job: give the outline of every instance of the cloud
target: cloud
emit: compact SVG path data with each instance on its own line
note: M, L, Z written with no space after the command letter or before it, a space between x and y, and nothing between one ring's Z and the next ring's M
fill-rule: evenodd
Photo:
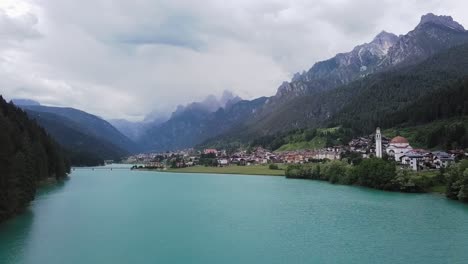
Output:
M287 80L296 72L309 69L314 62L328 58L339 52L345 52L364 42L369 42L382 29L401 35L414 28L422 14L430 12L450 15L463 24L468 25L464 12L468 5L456 0L409 0L405 1L339 0L242 0L232 1L210 0L141 0L135 1L125 0L68 0L54 1L32 0L16 1L11 0L8 5L0 6L0 92L10 98L24 97L37 100L41 103L76 107L107 118L142 119L148 112L157 111L166 113L174 110L177 105L199 100L210 94L220 95L225 90L230 90L244 98L273 95L282 81Z
M5 46L8 44L12 45L16 42L20 42L29 39L39 38L41 35L36 28L38 21L37 17L33 14L29 13L23 14L17 17L11 16L4 10L0 9L0 45Z

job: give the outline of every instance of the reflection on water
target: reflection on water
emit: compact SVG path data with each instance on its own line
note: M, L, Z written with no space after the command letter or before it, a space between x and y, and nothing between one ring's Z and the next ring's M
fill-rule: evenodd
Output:
M366 264L423 263L427 264L452 263L466 263L468 256L468 206L433 195L383 192L369 189L335 185L317 181L289 180L281 177L189 174L138 171L101 167L106 169L76 169L69 180L62 185L44 187L39 193L30 210L0 227L0 264L21 263L71 264L76 263L221 263L225 264L244 263L359 263Z
M27 254L23 251L27 249L23 241L28 241L34 225L35 209L36 203L43 199L54 196L54 194L59 193L65 186L68 180L69 179L55 183L46 184L38 189L35 200L31 202L31 205L23 212L17 216L10 219L5 222L0 224L0 243L1 247L0 256L0 263L4 264L11 263L24 263L23 257Z

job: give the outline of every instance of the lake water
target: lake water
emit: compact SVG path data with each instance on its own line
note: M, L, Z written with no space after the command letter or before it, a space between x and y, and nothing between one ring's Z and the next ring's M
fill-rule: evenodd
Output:
M0 226L0 263L45 263L49 264L98 263L317 263L425 263L468 263L468 206L434 195L390 193L348 186L338 186L316 181L286 179L282 177L161 173L123 170L87 170L77 169L63 185L42 190L28 211Z

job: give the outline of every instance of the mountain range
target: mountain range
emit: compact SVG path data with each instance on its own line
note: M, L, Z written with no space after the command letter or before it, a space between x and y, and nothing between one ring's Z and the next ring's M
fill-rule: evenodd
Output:
M291 81L281 84L275 95L264 99L264 103L255 106L252 111L244 112L244 116L215 133L205 134L209 139L201 145L206 146L235 145L239 143L246 143L258 137L280 133L294 129L327 126L339 120L348 113L354 113L353 118L368 115L378 107L382 107L384 111L395 111L430 91L466 75L464 56L459 56L465 52L464 48L455 49L468 42L468 32L449 16L437 16L433 14L428 14L421 17L420 23L407 34L399 36L383 31L370 42L359 45L349 52L341 53L330 59L316 63L307 71L295 74ZM197 133L183 135L185 143L173 145L173 142L180 142L180 137L167 135L158 138L158 131L153 131L151 140L159 150L187 147L200 141L204 137L199 137ZM204 118L211 113L198 113L191 118L188 112L186 123L191 120L190 126L182 126L177 129L189 129L208 126L214 119ZM342 110L347 109L354 110L355 105L368 101L375 101L377 105L370 106L361 112ZM412 72L406 78L416 78L414 82L400 83L399 78L405 78L405 72ZM379 124L378 120L367 127L367 132ZM377 101L371 99L377 95L384 103L379 106ZM176 120L171 119L159 126L163 127Z
M127 153L174 150L192 147L220 147L245 145L261 137L284 134L292 130L339 126L350 128L356 134L367 133L379 126L388 127L403 124L409 115L407 111L415 111L414 105L424 105L428 95L446 88L448 94L453 94L458 83L468 76L468 31L449 16L428 14L421 17L420 23L408 33L400 36L384 31L380 33L369 42L357 46L347 53L341 53L327 60L315 63L309 70L295 74L291 80L283 82L278 88L275 95L251 100L244 100L227 91L219 98L208 96L205 100L178 107L170 116L154 113L144 122L131 122L124 120L111 120L107 122L100 118L72 108L59 108L42 106L30 101L17 102L61 143L73 149L93 145L93 152L104 158L119 156Z

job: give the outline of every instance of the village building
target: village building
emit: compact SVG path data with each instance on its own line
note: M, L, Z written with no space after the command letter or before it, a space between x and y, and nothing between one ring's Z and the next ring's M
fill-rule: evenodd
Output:
M412 170L417 171L421 170L425 168L425 164L429 164L427 163L430 162L430 153L427 152L422 150L411 150L402 155L399 161L404 165L408 165Z
M455 158L450 154L442 151L437 151L432 153L433 155L433 163L435 167L435 168L439 169L442 168L446 168L450 166L451 164L455 162Z
M229 165L229 160L226 158L220 158L222 159L218 159L218 164L221 166L225 166Z
M375 150L376 156L377 158L381 158L383 157L382 152L382 137L381 132L379 127L377 127L375 137Z
M203 154L206 154L204 155L209 154L216 154L219 152L215 149L204 149Z
M401 161L401 157L405 155L404 154L414 149L410 146L410 145L408 140L406 138L399 136L397 136L391 140L387 148L386 147L386 152L389 156L394 157L395 160L400 162Z

